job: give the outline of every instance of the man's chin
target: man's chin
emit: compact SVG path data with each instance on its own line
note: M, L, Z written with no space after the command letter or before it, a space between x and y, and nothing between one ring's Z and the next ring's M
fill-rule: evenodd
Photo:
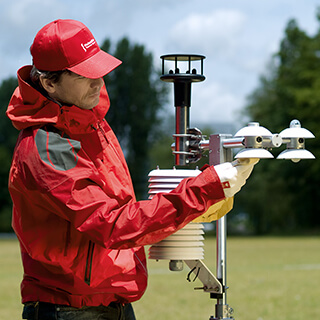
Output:
M87 105L77 106L82 109L90 110L97 106L99 102L99 98L94 101L94 102L86 104Z

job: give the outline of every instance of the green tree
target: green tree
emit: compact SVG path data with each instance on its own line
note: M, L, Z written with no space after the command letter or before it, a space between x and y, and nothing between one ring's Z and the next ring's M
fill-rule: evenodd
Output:
M10 197L8 190L8 175L13 151L17 138L18 132L12 125L10 120L6 117L5 112L7 108L9 101L14 90L17 86L17 79L13 77L3 81L0 86L0 108L1 112L0 123L0 232L7 232L11 231L11 211L12 205Z
M273 56L269 73L261 78L259 87L249 97L246 112L252 120L257 121L274 133L279 132L289 126L290 121L294 119L300 120L302 126L310 130L318 137L320 136L320 48L319 44L320 31L314 36L309 36L300 28L295 20L289 20L278 53ZM239 194L238 205L245 211L249 213L256 233L283 232L293 232L320 228L320 205L317 200L320 196L320 190L318 186L320 182L320 166L319 161L305 160L295 164L290 161L278 160L261 160L247 184L245 193ZM320 147L316 139L306 140L306 146L318 159L320 155ZM274 151L275 156L284 149Z
M106 76L105 80L111 101L111 107L106 117L117 136L124 151L132 177L136 194L138 199L145 198L147 189L147 173L151 168L149 154L149 150L157 138L160 129L159 124L161 123L159 112L167 97L166 89L159 79L159 74L153 65L153 57L151 53L147 53L143 45L135 44L131 44L127 38L123 38L116 45L113 55L123 61L122 65ZM110 52L111 43L107 39L102 46L103 50Z

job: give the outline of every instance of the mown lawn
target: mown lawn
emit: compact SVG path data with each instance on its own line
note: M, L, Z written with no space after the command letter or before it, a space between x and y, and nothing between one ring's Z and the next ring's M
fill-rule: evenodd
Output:
M236 320L295 320L318 319L320 312L320 237L255 238L228 238L227 284L229 288L228 293L228 303L234 310L234 316ZM214 314L214 307L216 300L210 299L209 294L193 289L202 285L197 279L193 284L186 281L188 268L181 272L172 272L168 270L168 261L159 261L149 260L148 264L150 276L148 288L143 298L134 304L137 320L168 320L172 319L195 320L209 320L210 316ZM1 312L0 319L21 319L21 309L19 287L22 275L22 271L17 240L0 240L0 306ZM215 274L215 238L208 238L205 242L205 263Z
M234 310L233 316L237 320L293 320L320 319L320 237L294 238L267 238L229 238L227 243L228 253L227 267L228 303ZM168 271L168 262L148 260L150 276L148 289L142 300L134 304L138 320L178 319L189 320L208 320L214 313L215 300L210 299L208 294L201 291L194 291L193 288L202 286L200 282L189 283L185 280L189 269L177 273ZM205 243L205 263L215 274L215 239L207 239Z

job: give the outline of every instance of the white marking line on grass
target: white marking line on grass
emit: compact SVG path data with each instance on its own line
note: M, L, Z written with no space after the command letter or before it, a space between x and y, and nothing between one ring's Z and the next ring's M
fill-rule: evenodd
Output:
M284 270L320 270L320 264L296 264L292 265L286 265L284 266Z

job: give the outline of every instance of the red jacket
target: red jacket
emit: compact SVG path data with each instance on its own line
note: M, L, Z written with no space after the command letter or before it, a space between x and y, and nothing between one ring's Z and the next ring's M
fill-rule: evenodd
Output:
M109 107L109 100L106 90L102 87L99 105L91 110L84 110L74 106L60 106L42 95L27 83L31 66L20 68L18 74L19 86L14 93L8 107L7 114L16 128L21 130L14 154L9 180L9 188L13 203L13 227L20 241L24 275L21 287L23 303L30 301L41 301L78 307L87 306L108 305L111 301L124 302L131 302L139 299L144 293L147 283L146 259L143 246L160 241L203 213L213 204L225 198L222 187L213 167L207 169L197 177L183 180L177 188L169 193L155 195L152 200L136 202L128 168L117 139L104 118Z

